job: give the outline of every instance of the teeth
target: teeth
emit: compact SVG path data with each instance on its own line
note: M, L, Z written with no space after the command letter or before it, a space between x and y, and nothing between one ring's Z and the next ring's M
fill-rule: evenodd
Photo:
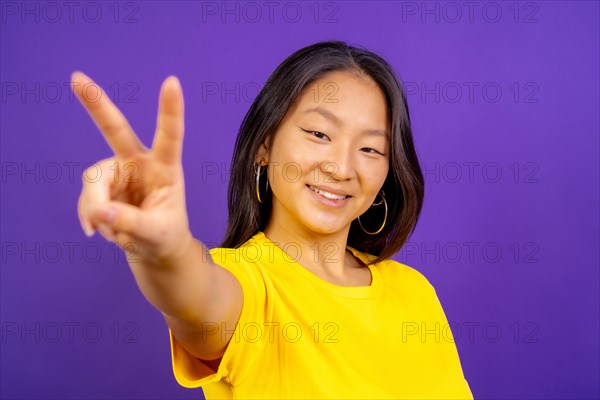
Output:
M348 197L348 196L334 194L320 190L311 186L309 186L310 189L314 191L327 198L337 200L342 200Z

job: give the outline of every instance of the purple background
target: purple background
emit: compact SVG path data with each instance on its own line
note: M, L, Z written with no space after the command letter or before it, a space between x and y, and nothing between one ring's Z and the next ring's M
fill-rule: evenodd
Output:
M258 89L279 63L293 51L320 40L339 39L371 49L387 59L406 83L416 145L427 180L426 199L418 229L396 259L423 272L436 288L454 332L464 371L476 399L588 399L600 397L599 383L599 3L595 1L547 2L475 2L472 11L462 2L280 2L270 17L267 2L81 2L72 10L62 3L4 1L1 5L1 155L2 159L1 396L8 399L199 399L203 392L179 387L172 376L167 328L160 314L142 297L121 252L98 236L87 239L80 228L75 211L84 168L112 154L103 137L67 87L72 70L84 71L106 89L146 145L150 146L154 132L159 86L170 73L181 79L186 103L184 157L189 215L194 235L213 248L225 233L228 167L238 127Z

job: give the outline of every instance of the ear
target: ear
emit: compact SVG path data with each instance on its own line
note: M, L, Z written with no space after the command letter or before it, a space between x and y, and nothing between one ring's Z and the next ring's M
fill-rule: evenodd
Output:
M255 158L255 162L256 164L260 163L261 165L265 165L268 163L269 153L268 146L270 137L266 139L265 143L261 143L257 152L257 154Z

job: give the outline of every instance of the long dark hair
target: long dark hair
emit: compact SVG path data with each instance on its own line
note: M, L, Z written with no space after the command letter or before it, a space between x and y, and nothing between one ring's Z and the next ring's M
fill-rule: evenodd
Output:
M424 195L424 181L413 142L409 112L405 93L391 66L379 56L363 48L351 46L341 41L324 41L307 46L293 53L276 68L252 104L241 125L236 141L231 166L231 172L228 193L228 207L229 217L226 235L220 247L237 248L259 231L264 229L271 214L272 196L267 193L261 195L262 203L258 201L256 194L255 158L260 145L273 135L290 107L300 96L304 88L331 72L346 71L366 75L375 81L385 95L388 115L391 128L391 150L388 175L382 188L388 205L388 215L385 227L377 235L370 235L364 232L356 219L351 224L347 244L358 250L377 256L373 263L389 258L400 250L416 226L422 207ZM377 230L383 221L383 206L369 208L361 217L361 222L366 229L372 232ZM260 189L265 188L267 174L260 175ZM381 201L379 194L375 201Z

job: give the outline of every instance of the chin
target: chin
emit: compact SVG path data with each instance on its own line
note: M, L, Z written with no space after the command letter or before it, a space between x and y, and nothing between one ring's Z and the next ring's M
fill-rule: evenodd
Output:
M316 233L321 234L333 234L341 231L345 229L348 224L344 224L342 220L337 219L334 221L306 221L305 224L306 228Z

